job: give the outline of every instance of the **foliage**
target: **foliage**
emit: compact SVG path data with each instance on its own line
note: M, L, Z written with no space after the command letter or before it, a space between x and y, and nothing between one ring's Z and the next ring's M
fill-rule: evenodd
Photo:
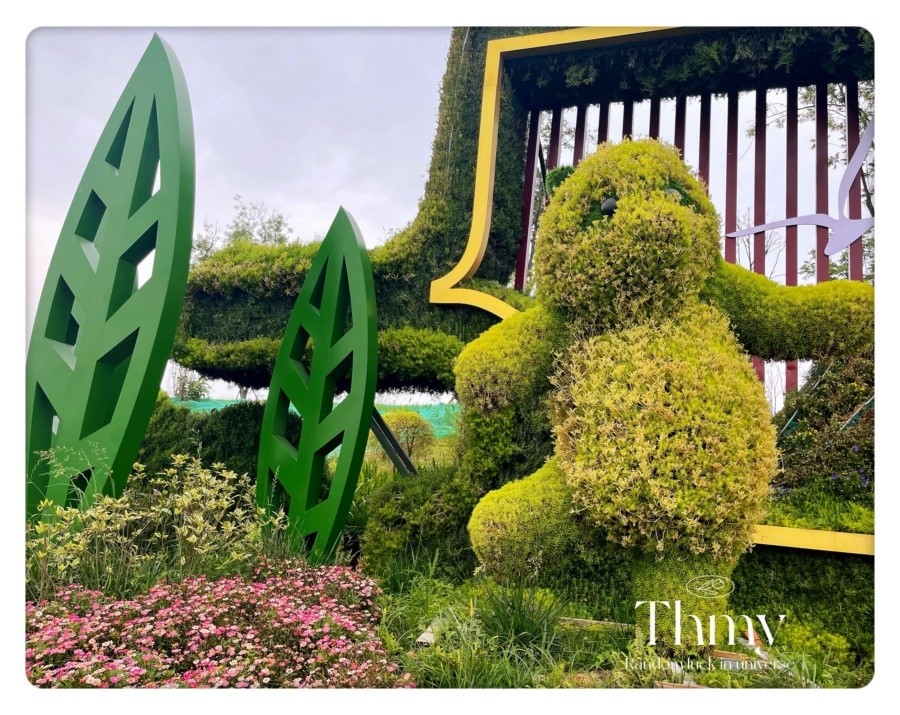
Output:
M472 547L481 565L487 573L501 581L519 583L539 575L561 575L578 572L580 556L599 541L595 532L581 523L573 514L572 494L555 460L551 460L531 476L510 483L485 495L473 510L468 526Z
M378 335L379 359L378 385L380 390L404 387L439 391L450 390L453 386L453 363L463 347L463 342L453 336L436 330L404 327L382 329ZM256 389L268 387L282 339L280 333L277 338L261 337L225 342L213 342L194 337L175 344L173 355L176 360L214 379L223 379Z
M850 355L870 351L874 343L874 290L872 286L860 281L830 281L814 285L785 287L741 267L718 259L714 272L701 293L701 299L727 314L738 339L747 351L766 360L819 359L840 355Z
M234 195L234 202L235 215L224 234L220 233L218 225L203 221L203 232L195 237L192 249L192 262L201 261L211 255L222 247L242 242L266 245L283 245L290 242L290 237L293 232L284 215L268 208L264 202L245 204L240 195Z
M836 474L833 478L821 478L794 489L787 488L784 492L773 497L768 506L764 523L772 525L855 533L874 534L874 492L870 489L863 494L868 498L868 503L862 502L861 495L851 502L843 493L841 489L836 489L831 485L839 479Z
M550 591L522 586L494 586L488 588L478 610L478 617L487 636L499 638L501 642L526 647L538 646L542 648L552 647L556 635L555 629L565 605L557 600Z
M874 658L874 563L872 557L764 546L756 546L752 552L742 556L732 575L736 587L729 599L729 608L738 613L787 614L786 623L801 625L817 633L826 632L841 636L849 643L857 664Z
M206 470L198 460L179 455L165 472L150 476L137 464L120 499L101 495L87 510L54 506L46 501L40 505L39 518L26 524L26 591L30 599L40 600L73 583L119 597L128 597L165 577L178 579L201 574L216 575L232 573L247 568L265 552L264 529L276 534L283 530L282 519L277 515L265 523L256 510L252 491L246 489L238 475L218 464Z
M563 165L555 168L547 172L545 184L547 196L552 199L555 192L558 187L575 171L575 167L571 165Z
M461 404L482 413L516 407L520 409L529 407L543 398L550 388L549 375L552 371L555 355L569 338L565 325L555 313L540 304L526 311L518 313L492 327L466 346L460 354L455 364L456 392Z
M434 430L429 422L417 412L410 410L396 410L384 414L383 419L403 449L413 462L421 462L430 454L435 442ZM369 448L383 452L374 435L370 433L369 442Z
M208 413L194 412L185 407L174 404L164 393L160 393L145 437L137 458L145 466L147 473L152 474L165 470L174 454L186 454L195 455L208 464L220 463L229 464L238 475L248 475L241 480L243 485L251 490L256 478L259 445L264 403L252 401L240 402ZM286 439L297 440L300 429L300 416L288 413Z
M535 269L539 299L568 318L589 327L591 331L628 326L643 319L667 317L699 291L712 268L719 249L718 218L702 184L691 174L675 148L653 140L626 141L616 145L605 144L583 162L557 190L541 221L535 247ZM618 205L612 217L601 214L601 203L614 197Z
M782 452L783 470L776 483L780 486L791 488L814 482L821 486L824 479L828 491L839 497L871 504L874 485L874 432L875 410L865 406L875 393L874 366L874 353L870 351L863 354L822 360L814 364L803 387L787 395L784 407L773 419L781 432L779 443Z
M375 601L380 592L373 581L342 565L316 569L299 562L259 565L249 577L231 576L212 581L196 576L179 583L162 583L132 600L118 600L76 584L59 591L53 599L26 603L26 677L38 687L391 687L413 685L408 674L401 675L398 663L388 660L382 641L374 634L380 617Z
M369 499L369 516L361 540L362 562L364 569L376 575L386 574L411 549L420 554L419 558L428 559L439 553L446 576L458 578L470 575L475 566L465 527L470 513L480 494L470 481L462 477L451 467L421 468L416 475L405 476L393 473L378 482Z
M196 401L206 399L209 394L209 384L207 380L193 371L174 364L172 380L173 384L173 396L179 400L190 401Z
M661 555L675 550L730 560L746 550L776 469L775 432L769 420L767 401L752 368L730 332L725 317L709 306L694 305L674 320L646 324L586 341L569 357L557 379L558 390L554 397L556 455L580 509L616 543Z

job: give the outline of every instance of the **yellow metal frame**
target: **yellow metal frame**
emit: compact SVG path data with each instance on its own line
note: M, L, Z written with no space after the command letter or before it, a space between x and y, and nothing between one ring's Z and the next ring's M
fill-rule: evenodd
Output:
M606 28L581 28L493 40L487 45L475 180L472 223L468 240L462 257L451 271L431 282L430 302L438 304L463 304L483 309L504 320L517 312L511 305L500 299L477 290L457 287L459 283L473 276L480 265L487 245L491 218L500 104L500 80L505 59L514 58L624 43L641 37L673 32L673 28L657 27L610 27Z
M491 218L500 104L500 80L505 59L537 55L616 44L663 35L690 34L693 30L686 28L662 27L610 27L606 28L581 28L493 40L488 43L485 67L473 203L473 214L469 238L462 257L452 270L431 282L430 302L437 304L463 304L483 309L504 320L516 313L516 309L501 299L477 290L457 287L459 283L473 276L480 265L487 245ZM763 525L757 525L754 537L755 544L874 556L874 535L858 534Z
M768 545L862 555L874 556L874 535L786 527L766 525L757 525L753 540L756 545Z

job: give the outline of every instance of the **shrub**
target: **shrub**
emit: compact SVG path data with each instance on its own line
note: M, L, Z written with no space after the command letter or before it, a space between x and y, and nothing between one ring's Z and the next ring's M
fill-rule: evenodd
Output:
M579 509L614 542L661 555L672 550L732 560L748 547L777 465L774 432L765 395L747 358L742 354L723 316L709 306L693 305L672 321L646 324L586 341L568 360L557 379L558 391L554 397L556 453Z
M410 410L395 410L384 414L383 419L399 443L411 460L420 462L430 455L435 443L435 437L434 430L429 422L417 412ZM370 433L369 440L369 448L376 450L387 459L374 434Z
M738 339L747 351L766 360L819 359L840 355L851 355L870 351L874 344L874 288L861 281L834 280L814 285L788 287L777 284L765 277L718 258L714 271L701 292L701 299L727 314Z
M565 605L558 601L550 591L521 586L492 586L487 589L478 609L478 617L483 627L485 635L497 638L503 643L526 647L550 648L554 641L556 625Z
M462 405L484 412L512 407L526 408L541 400L550 389L549 376L552 370L556 352L562 348L568 337L564 323L552 312L540 304L526 311L518 313L487 330L463 349L455 363L456 392Z
M812 484L838 497L871 504L874 485L874 433L875 411L864 406L875 395L874 372L874 355L871 351L861 355L824 359L815 364L801 390L787 394L783 408L774 418L775 425L781 432L779 442L782 452L783 470L776 482L779 486L792 488ZM855 421L848 424L855 414Z
M31 599L44 599L58 589L74 583L121 597L128 597L165 577L178 578L200 574L221 575L245 569L265 553L264 529L274 527L275 534L284 530L281 516L266 523L257 510L253 491L246 489L237 474L217 465L205 470L199 461L181 455L174 457L173 466L160 474L148 475L138 464L120 499L102 495L86 510L56 506L46 501L39 506L39 519L26 525L26 591Z
M442 574L455 578L463 578L470 575L475 565L465 527L472 509L480 493L470 481L456 473L452 467L434 467L419 470L416 475L405 476L394 473L379 481L369 497L368 508L369 515L361 541L362 563L366 571L378 575L388 574L396 561L405 559L411 549L421 560L428 560L438 553Z
M703 185L690 173L676 149L652 139L600 145L558 189L540 221L535 252L535 270L539 299L568 318L585 324L593 331L629 325L646 318L662 318L676 311L685 301L698 293L712 268L719 249L718 217ZM613 197L618 203L614 216L604 216L600 209L603 200Z
M575 573L579 552L596 544L597 537L583 527L573 513L572 493L554 459L531 476L515 481L485 495L473 510L468 527L473 550L487 573L500 581L518 583L536 576Z
M391 687L413 684L396 662L389 661L382 642L375 634L380 615L374 601L379 592L373 581L341 565L316 569L297 562L258 566L249 578L237 576L211 581L201 577L157 585L144 595L122 602L76 585L59 592L53 600L26 604L26 678L39 687Z

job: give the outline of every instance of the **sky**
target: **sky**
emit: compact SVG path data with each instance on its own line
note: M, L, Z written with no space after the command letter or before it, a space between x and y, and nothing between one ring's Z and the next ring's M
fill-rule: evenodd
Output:
M297 240L308 241L325 233L341 204L354 216L369 247L382 243L390 232L404 227L414 217L423 191L436 124L439 92L450 36L449 28L345 28L195 29L173 28L158 31L179 58L187 82L193 114L196 151L195 235L207 221L224 229L234 216L234 196L239 193L245 203L262 203L286 216ZM153 34L149 29L43 28L30 33L26 47L27 97L27 313L30 326L52 252L77 184L110 113Z

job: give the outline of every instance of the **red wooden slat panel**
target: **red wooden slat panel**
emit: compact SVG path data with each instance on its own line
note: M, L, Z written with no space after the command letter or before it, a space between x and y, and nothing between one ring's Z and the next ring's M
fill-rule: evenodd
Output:
M577 107L577 112L574 142L574 146L573 165L577 167L584 156L585 132L586 119L587 109L587 105L581 105Z
M524 290L527 265L527 259L531 225L531 218L533 207L535 177L540 119L540 111L532 110L530 118L525 170L521 214L520 242L517 259L515 275L515 289Z
M705 93L701 98L700 117L699 165L699 173L704 182L709 186L710 156L710 146L711 128L710 124L711 110L711 96Z
M828 137L827 114L827 84L818 84L815 89L816 153L816 213L828 214ZM830 279L829 266L829 258L825 255L824 250L828 240L828 227L817 226L816 231L816 270L817 282L823 282Z
M651 98L650 105L649 134L650 138L656 139L659 137L660 115L660 104L661 100L658 98Z
M755 131L754 186L754 225L760 225L766 222L765 210L766 206L766 149L767 127L767 98L765 89L758 89L756 92ZM766 275L766 257L765 232L756 232L753 238L753 267L756 273ZM758 358L754 357L753 362L758 376L761 381L765 381L765 370L763 362Z
M858 82L850 80L846 86L847 112L847 119L848 161L858 147L860 132L858 90ZM863 280L863 250L862 237L851 245L849 251L849 277L853 280ZM861 219L861 191L859 174L851 185L848 203L848 219Z
M561 141L562 121L562 110L560 106L552 110L550 139L547 158L546 159L546 167L548 171L558 167Z
M798 208L798 87L787 87L786 116L786 172L785 217L796 217ZM798 263L797 226L788 226L785 230L785 281L787 286L796 286L798 282ZM796 390L798 386L798 364L796 360L786 362L786 391Z
M736 231L737 201L737 154L738 132L738 92L732 91L727 94L727 141L726 176L725 233ZM736 239L725 237L725 259L732 263L736 263Z
M623 102L623 119L622 134L623 138L632 136L633 128L633 103L630 99Z

